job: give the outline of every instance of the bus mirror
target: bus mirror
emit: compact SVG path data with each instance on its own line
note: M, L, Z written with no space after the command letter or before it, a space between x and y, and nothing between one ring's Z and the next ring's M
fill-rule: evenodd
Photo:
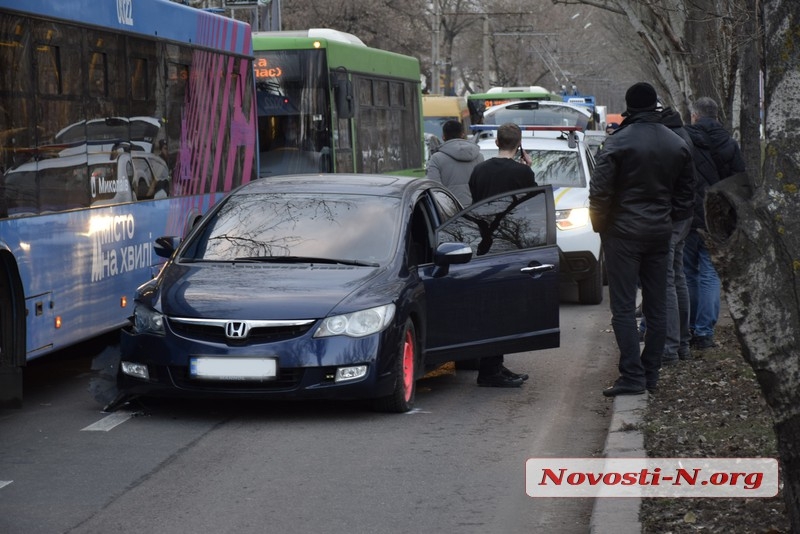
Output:
M347 71L339 70L334 76L334 95L337 114L339 119L351 119L354 115L354 98L352 84L347 75Z

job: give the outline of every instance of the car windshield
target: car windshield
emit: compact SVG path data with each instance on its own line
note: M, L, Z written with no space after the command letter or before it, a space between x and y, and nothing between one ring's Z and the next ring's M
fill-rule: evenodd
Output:
M353 264L376 265L387 261L396 247L396 230L399 219L400 201L395 198L360 195L275 194L232 195L190 244L183 259L210 261L259 261L328 263L337 262Z
M526 149L532 160L532 168L538 185L551 185L555 188L564 187L586 187L587 185L581 162L579 153L575 151L559 150L544 150ZM497 148L486 148L481 151L485 159L498 156Z

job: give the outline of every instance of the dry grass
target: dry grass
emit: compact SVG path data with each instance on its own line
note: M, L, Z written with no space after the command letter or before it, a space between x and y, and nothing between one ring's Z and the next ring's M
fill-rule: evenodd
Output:
M718 326L716 338L718 347L694 353L696 359L663 368L658 393L650 396L644 422L645 446L650 457L668 458L673 457L778 457L771 417L750 367L743 359L732 325ZM789 533L790 529L782 494L774 498L762 499L685 498L679 499L643 499L640 515L644 533L652 534L681 533Z

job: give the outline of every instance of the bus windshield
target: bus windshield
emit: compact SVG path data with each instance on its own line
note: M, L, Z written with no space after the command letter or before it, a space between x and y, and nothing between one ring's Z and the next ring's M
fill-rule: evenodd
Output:
M258 52L254 65L257 93L258 135L260 159L260 174L264 176L282 174L331 172L329 137L331 129L326 60L323 50L276 50Z
M257 93L259 173L262 177L283 174L314 173L394 173L424 176L420 67L417 58L366 46L356 36L326 29L311 29L306 31L253 32L254 71Z

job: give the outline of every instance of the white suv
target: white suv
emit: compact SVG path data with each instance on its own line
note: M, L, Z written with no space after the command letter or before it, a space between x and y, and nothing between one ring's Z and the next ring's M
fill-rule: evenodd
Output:
M557 241L561 254L560 262L561 282L577 283L579 302L583 304L599 304L603 301L604 272L604 259L599 235L593 231L589 217L589 183L595 160L590 150L583 141L582 127L550 125L544 126L520 125L523 130L522 147L530 156L537 183L541 185L553 185L556 211ZM474 137L485 159L496 156L498 151L495 141L496 125L475 126L479 133ZM520 104L516 102L504 106Z

